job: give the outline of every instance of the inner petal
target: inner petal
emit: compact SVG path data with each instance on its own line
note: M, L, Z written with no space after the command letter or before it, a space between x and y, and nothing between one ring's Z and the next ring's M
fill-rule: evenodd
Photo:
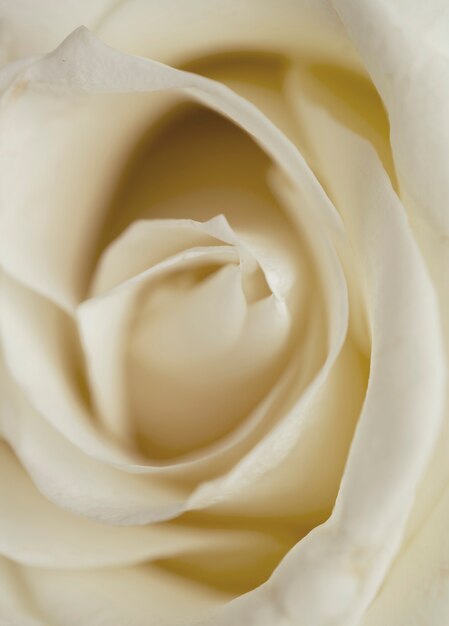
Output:
M280 207L267 182L267 174L272 164L270 159L251 138L227 118L202 106L185 104L180 107L170 109L146 134L130 156L129 165L113 191L112 199L99 248L100 253L133 222L144 219L177 219L207 221L221 214L225 215L234 230L268 238L272 242L277 242L300 266L304 261L297 235L285 213Z
M91 285L91 294L97 295L105 292L162 261L190 248L204 248L213 245L217 246L218 242L233 244L237 242L237 238L223 216L217 216L207 222L203 223L188 219L164 219L136 220L114 241L106 249L99 260Z
M153 459L182 454L192 449L207 445L232 430L263 397L279 375L285 352L285 342L290 329L290 318L286 307L269 295L253 303L247 302L242 282L241 268L228 264L192 288L185 276L152 290L138 311L132 330L127 366L131 409L140 445Z
M150 288L147 297L141 296L136 308L127 360L121 362L119 371L128 381L121 405L130 409L121 422L129 421L142 451L152 459L168 459L208 445L228 434L254 410L279 377L285 362L284 337L290 324L287 313L275 300L285 298L297 326L305 320L300 308L310 287L308 254L285 212L280 208L267 183L267 172L271 162L252 140L224 117L202 107L186 106L168 113L138 148L116 192L101 246L106 248L100 258L91 288L92 295L99 295L166 256L193 246L238 245L236 233L242 236L262 271L241 273L244 297L251 302L267 297L266 302L251 307L237 341L226 343L229 301L200 298L199 293L209 281L197 290L186 274L177 277L179 287L186 280L185 289ZM190 315L184 316L184 296L191 291L196 294ZM167 299L165 314L150 312L158 299ZM219 343L227 346L214 366L210 355ZM235 231L223 233L223 218L213 216L225 213ZM220 313L211 315L209 310L215 306ZM187 318L197 321L188 327Z

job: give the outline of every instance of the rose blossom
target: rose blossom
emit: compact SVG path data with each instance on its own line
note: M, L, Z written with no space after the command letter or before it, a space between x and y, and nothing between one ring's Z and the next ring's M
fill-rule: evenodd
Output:
M0 625L141 626L150 624L436 626L448 620L446 526L449 517L447 443L446 355L448 343L449 124L448 11L438 0L429 3L377 0L223 2L102 1L33 3L28 0L0 1L2 66L1 153L1 404Z

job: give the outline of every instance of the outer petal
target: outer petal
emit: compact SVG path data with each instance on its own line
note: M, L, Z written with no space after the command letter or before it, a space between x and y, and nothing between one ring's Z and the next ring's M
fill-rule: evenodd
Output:
M337 17L326 0L316 0L312 3L307 0L254 0L242 3L237 0L222 2L218 0L191 0L187 3L180 0L169 0L161 4L158 0L42 0L37 11L33 0L0 1L0 14L2 18L0 37L8 59L47 52L54 47L75 28L82 25L89 27L112 45L127 52L151 57L166 62L232 49L284 49L305 50L347 60L349 46Z
M316 130L314 148L327 184L348 222L352 240L365 273L373 339L370 380L363 411L358 424L335 509L328 522L315 529L289 553L266 586L237 600L225 613L220 623L233 623L237 616L252 624L265 624L264 611L275 602L279 605L279 615L290 615L293 622L318 626L330 623L346 626L357 624L376 593L401 542L416 488L428 462L439 430L443 404L445 371L438 305L435 294L402 209L373 150L349 131L342 128L322 112L302 107L310 128Z
M141 527L120 528L99 524L88 519L70 514L52 504L38 492L14 455L5 445L1 445L0 466L0 499L2 506L0 513L0 553L18 563L33 566L73 569L125 565L182 556L191 553L202 553L212 549L217 553L236 558L241 554L259 550L271 552L277 549L276 543L269 536L237 530L223 531L211 528L197 528L180 523L174 525L164 524Z
M431 0L423 4L417 0L400 0L393 3L383 0L370 0L362 4L354 0L331 0L357 47L387 107L391 126L391 140L397 169L405 191L412 203L413 211L435 229L437 236L449 234L449 181L447 175L447 165L449 158L449 124L447 112L449 96L449 9L445 0Z
M446 354L449 354L449 182L447 174L447 164L449 160L449 120L448 116L449 94L449 13L447 3L442 0L434 0L424 3L402 0L391 3L384 1L370 1L361 5L350 0L334 0L333 4L357 47L383 99L389 114L391 129L391 141L402 194L410 214L412 223L438 291L445 333ZM410 577L410 596L421 603L422 608L416 611L416 619L419 624L421 609L427 613L424 623L432 623L431 615L435 615L436 623L444 622L440 615L448 601L442 578L444 551L435 560L432 545L427 539L430 527L434 525L435 507L438 507L440 519L448 515L441 503L449 481L449 465L447 458L449 435L449 424L447 416L431 465L419 489L408 533L413 536L418 532L424 533L424 538L417 537L413 541L419 548L407 550L398 560L397 572L409 572L419 553L419 573ZM374 616L379 616L382 606L386 612L382 619L400 622L393 603L387 600L401 587L399 574L393 573L391 579L392 591L379 597L379 606L375 603L372 610ZM424 566L425 545L429 549L428 559ZM448 415L449 397L446 397L446 416ZM436 593L431 587L430 581L435 582ZM418 604L407 604L411 611Z
M0 623L10 626L47 626L47 623L36 605L25 581L24 581L21 567L5 558L0 556L0 587L2 591L0 606Z
M75 28L83 24L93 28L105 14L116 4L115 0L44 0L39 2L39 7L31 0L18 0L14 2L7 0L0 0L0 48L2 48L3 60L7 62L18 58L47 52L53 48Z
M187 3L182 0L170 0L163 4L156 0L128 0L118 5L98 26L95 30L107 43L126 52L154 58L172 64L192 58L222 51L237 50L276 51L294 53L300 52L313 53L321 57L330 57L347 62L354 62L351 48L335 13L327 0L249 0L243 3L238 0L191 0Z
M123 148L123 135L129 141L141 130L149 104L148 97L138 93L153 92L151 102L162 91L175 91L182 96L185 92L229 118L251 135L274 161L278 163L302 190L308 203L326 221L331 221L336 229L340 226L338 216L309 167L293 144L255 107L223 85L191 73L183 72L144 59L126 56L105 46L85 29L79 29L54 52L25 70L5 96L5 109L3 115L2 168L5 210L2 215L2 265L10 272L27 284L49 296L67 310L71 310L82 296L99 226L102 220L103 194L121 163L115 154ZM73 164L63 170L64 177L57 184L41 166L40 151L35 147L42 142L47 146L49 157L55 165L67 150L72 150ZM108 94L112 105L105 110L101 96L90 95L88 106L79 93ZM70 229L71 236L65 246L57 232ZM94 150L86 145L86 134L95 133ZM43 94L38 87L42 80L48 87L57 85L57 93L47 89ZM25 189L14 182L25 175L30 179ZM111 94L131 93L125 97L117 98ZM108 164L98 168L97 161L104 161ZM111 133L111 125L121 131ZM29 85L21 92L22 84ZM83 192L80 197L80 178ZM77 93L81 101L74 101ZM66 210L60 211L62 203Z
M185 626L192 623L197 616L207 613L221 603L226 602L229 596L165 571L158 566L142 565L125 568L108 568L91 571L76 570L72 571L26 568L15 566L19 581L17 592L22 594L8 612L9 606L5 609L7 626L73 626L131 626ZM5 581L12 587L12 577L8 576ZM16 610L16 606L20 608L21 613Z
M389 623L399 626L437 626L449 623L449 553L448 532L449 510L449 490L446 488L442 498L428 516L425 523L418 533L409 541L390 571L378 596L368 610L360 626L376 626Z
M186 505L186 488L170 486L152 478L134 476L92 459L88 455L120 465L120 469L157 474L157 468L134 465L102 443L89 422L89 415L76 393L64 383L65 365L57 349L62 343L50 339L45 348L34 342L31 352L37 361L18 363L19 356L31 353L26 350L7 349L10 368L19 382L27 391L32 401L64 436L55 431L21 399L11 403L7 413L14 411L15 419L5 414L6 436L38 486L48 497L64 507L110 523L139 524L162 519L179 514ZM330 202L295 147L253 106L217 83L142 59L125 56L105 46L82 29L75 34L53 54L30 67L29 90L21 94L17 82L8 95L7 109L35 129L36 119L28 119L38 99L44 110L48 97L70 113L81 91L152 91L160 89L195 88L195 97L213 100L214 107L222 111L255 136L275 160L279 159L295 181L299 178L304 188L304 194L324 222L330 221L338 229L338 219ZM58 201L47 214L49 203L36 207L37 196L18 199L10 186L7 221L14 244L6 250L7 237L3 240L2 258L11 271L37 290L41 289L70 310L79 287L70 282L83 250L86 228L77 222L77 210L61 212ZM3 314L11 325L3 328L7 345L15 332L29 349L30 342L53 336L49 326L53 320L58 328L64 315L54 307L54 318L48 315L50 302L6 280L11 288ZM345 292L338 279L338 317L331 334L331 353L322 375L309 391L311 396L326 378L341 347L346 331L346 309ZM78 237L69 238L81 242L81 248L61 249L61 241L50 228L63 212L75 218ZM12 307L17 296L20 314L26 316L25 298L35 313L29 322L14 315ZM27 207L33 207L34 225L39 231L23 228L31 217ZM40 90L40 81L52 83L55 89ZM28 129L21 126L20 139L29 140ZM210 497L201 494L201 506L207 506ZM30 167L29 174L40 178L41 173ZM292 449L291 440L275 457L280 458L285 447ZM82 202L83 210L89 216L90 206ZM194 508L198 503L194 498L186 506ZM64 100L70 91L75 100ZM39 405L42 399L50 403L45 406ZM255 464L257 475L262 464ZM61 466L57 473L51 468ZM42 394L43 381L47 390Z

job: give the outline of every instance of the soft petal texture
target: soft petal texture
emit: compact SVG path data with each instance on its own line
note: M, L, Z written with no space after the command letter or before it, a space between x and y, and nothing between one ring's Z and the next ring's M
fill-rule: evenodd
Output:
M34 413L24 400L16 398L18 404L14 409L14 422L10 413L5 416L5 428L9 440L34 478L46 495L63 506L103 520L115 523L142 523L179 512L186 493L178 488L172 489L166 484L146 483L128 474L123 474L108 465L100 465L51 429L42 417ZM11 314L8 318L13 325L3 326L6 338L32 331L34 323L38 323L39 331L30 345L36 346L30 352L37 361L16 361L28 352L24 349L10 354L17 363L17 368L10 362L19 378L31 391L31 395L54 425L96 457L106 455L112 461L111 450L107 452L92 427L87 424L88 417L73 392L63 397L58 390L63 383L64 363L61 359L53 361L47 360L51 352L33 344L37 337L51 345L61 346L50 331L56 328L57 317L43 315L41 321L36 315L21 324L21 316L32 310L36 313L42 305L49 314L48 305L17 285L8 292L8 309L25 298L25 305L18 308L15 316ZM336 297L340 302L334 313L342 307L343 318L333 315L331 323L336 324L335 336L332 342L336 342L319 382L313 385L309 393L311 398L327 376L340 348L346 330L345 317L345 288L337 282ZM253 472L244 471L246 476L257 478L261 470L266 471L281 460L284 453L294 447L294 439L288 436L275 456L270 451L277 434L273 434L260 450L265 450L266 460L258 463L258 453L252 453ZM42 387L29 387L23 378L29 366L32 371L45 371L44 379L49 388L49 395L41 395ZM127 465L135 471L146 471L155 475L161 468ZM200 500L203 506L211 499L216 501L218 494L216 485L205 500L203 493ZM59 394L62 410L48 404L50 398L56 399ZM310 346L316 354L316 339L311 331ZM294 426L295 418L292 412L286 432ZM308 381L303 372L299 381L303 386ZM235 469L235 478L242 476L240 468ZM329 268L334 268L335 259L329 259ZM278 402L281 386L273 398ZM230 484L238 487L240 482L233 479ZM4 321L8 312L5 306L3 310ZM228 498L233 494L234 488L228 491ZM59 455L50 452L53 446ZM185 465L178 468L184 474ZM33 385L39 381L32 378ZM190 506L196 506L193 499ZM58 470L60 462L63 470Z
M156 446L157 432L176 448L176 439L189 449L189 440L200 437L205 441L219 428L229 431L236 419L240 420L256 400L248 378L259 378L256 389L265 392L268 382L262 371L274 381L279 371L279 363L271 365L283 348L290 327L289 316L283 297L289 286L290 269L285 262L278 269L277 261L265 253L266 279L272 286L275 297L271 297L259 265L250 248L232 230L223 217L217 217L203 224L190 220L149 220L136 222L109 247L102 256L92 289L101 295L86 301L79 307L78 321L90 373L90 381L101 418L111 431L128 439L136 427L129 415L138 419L138 432ZM224 263L223 268L195 285L195 273ZM212 406L216 419L209 420ZM101 292L114 287L108 296ZM182 405L182 420L177 416L180 411ZM263 297L258 303L250 300Z
M158 219L134 221L103 253L97 264L93 281L90 291L94 296L110 290L121 283L165 260L191 248L202 248L208 246L228 244L233 245L239 241L222 215L203 223L192 220Z
M434 295L394 193L374 154L355 137L342 131L305 104L299 114L313 121L311 127L320 129L314 146L322 175L343 216L353 245L368 276L366 297L371 314L369 321L373 339L373 356L368 394L334 513L328 522L314 531L293 550L267 585L235 602L219 620L223 623L286 624L299 619L318 625L330 619L343 626L355 624L378 588L400 540L416 486L425 465L437 430L441 403L442 371L441 339ZM357 369L358 352L352 334L346 344L347 310L345 282L332 246L325 235L324 240L327 309L332 311L327 340L327 359L287 418L224 478L202 485L187 506L208 506L212 503L252 490L252 482L287 459L306 441L304 425L317 417L316 399L340 380L338 366ZM319 215L311 230L342 231L329 202L296 153L259 117L250 115L251 107L199 82L193 88L205 89L204 102L212 103L251 132L294 181L299 178L303 196L295 189L286 201L292 213L305 206ZM54 276L50 254L41 266L50 280L37 285L27 257L22 250L8 250L7 270L60 303L69 312L77 304L84 284L81 276L72 280L70 294L59 291L67 276ZM61 624L88 621L105 610L101 597L90 597L87 591L82 592L87 603L76 602L77 612L69 616L47 591L46 580L52 590L56 579L39 573L36 579L30 574L29 580L45 607ZM31 468L30 451L36 444L32 429L44 433L47 440L60 436L36 415L29 432L18 437L11 423L4 426L9 439ZM185 493L176 489L168 496L170 513L162 512L166 503L156 502L153 520L183 509ZM97 456L95 436L81 430L70 437ZM112 586L116 576L139 591L139 581L121 571L112 573L107 582ZM45 487L56 501L62 501L58 476ZM131 512L126 520L146 520L149 511L139 502L135 516ZM73 447L74 456L97 472L98 464ZM130 86L129 75L119 73L125 88L149 88L145 81ZM337 592L325 607L322 601L330 584ZM105 466L106 482L111 489L115 468ZM9 235L24 224L12 214ZM15 363L15 376L26 386L19 363ZM83 75L82 88L99 88L92 82ZM57 55L47 64L51 71L59 69ZM84 513L93 500L75 503ZM382 425L388 421L393 436L383 434ZM354 172L361 178L360 189L353 186ZM42 78L35 67L30 70L29 78ZM115 454L103 451L98 456L112 460ZM111 522L109 501L103 514ZM339 450L344 450L347 433L339 442ZM348 243L337 236L337 249ZM128 460L119 459L123 467L132 467ZM332 502L332 493L324 498L328 507ZM79 85L80 74L69 79ZM34 457L38 466L48 464ZM294 466L285 465L286 476ZM17 337L26 332L16 327ZM328 420L329 406L322 411ZM274 502L266 501L263 506L270 508ZM71 251L75 259L81 248ZM155 485L154 501L160 496ZM335 260L334 275L329 271ZM9 324L15 314L9 311ZM118 67L112 60L109 69ZM72 445L61 439L69 450ZM123 510L116 516L122 521ZM83 64L83 54L76 58ZM120 484L125 489L127 477ZM11 92L12 99L21 93ZM34 466L30 473L39 474ZM74 472L75 464L66 473ZM300 483L299 490L308 488Z
M17 567L21 587L26 590L26 596L32 604L32 609L23 608L23 614L31 621L9 621L15 626L77 626L84 624L91 626L146 626L150 623L166 626L193 624L199 615L206 614L227 600L229 596L165 571L160 566L142 565L125 568L108 568L89 571L79 570L67 571ZM17 612L15 608L9 612L17 620Z
M407 543L385 579L384 584L377 597L369 608L361 623L364 626L376 626L386 619L398 626L421 626L446 624L449 619L448 588L449 554L447 535L449 512L448 487L435 508L429 512L424 525Z
M326 1L320 0L285 1L281 12L275 0L254 0L243 6L236 0L223 3L218 0L210 0L206 11L202 0L191 1L188 6L182 1L172 0L168 7L164 7L156 0L64 0L63 4L55 0L43 0L40 4L38 17L32 0L18 0L13 3L2 0L0 9L4 22L3 43L9 54L8 58L47 52L53 48L77 26L85 25L116 47L130 53L151 56L160 60L173 62L173 55L184 56L197 56L224 48L280 46L288 45L318 52L328 50L345 60L348 46L342 39L338 19ZM168 28L174 34L170 37L164 36ZM253 19L256 7L258 19ZM190 24L187 30L186 21Z
M242 284L243 276L238 266L228 265L186 292L178 306L173 302L152 310L157 292L148 296L149 309L140 311L131 337L129 349L129 376L135 416L139 423L139 432L155 445L160 445L162 449L185 450L212 442L239 423L263 397L279 375L290 328L290 319L284 303L277 302L273 295L253 303L246 303Z
M333 245L324 232L312 241L314 258L318 268L318 280L322 288L327 318L325 322L326 328L325 356L314 376L304 385L301 378L302 368L313 367L314 358L320 357L313 321L319 325L318 334L322 334L323 323L313 310L311 316L313 320L307 328L307 332L294 373L297 382L293 387L294 400L291 405L284 406L283 418L227 475L200 486L194 500L200 502L212 496L214 502L219 503L226 497L236 501L245 511L245 502L249 503L252 511L266 512L272 508L274 497L279 511L286 507L288 511L293 502L300 502L299 511L305 512L314 506L309 499L319 508L323 505L313 492L320 493L320 487L305 483L297 486L298 493L286 499L281 488L277 500L277 490L268 500L265 492L266 486L262 480L260 494L255 484L265 474L270 485L270 474L275 483L284 484L286 474L294 472L295 459L300 460L311 441L308 435L314 428L314 422L329 419L332 414L332 403L337 399L332 395L321 404L320 400L333 385L331 378L337 366L336 362L343 348L348 328L348 307L346 286L341 266ZM308 213L307 199L300 193L290 188L288 182L276 173L273 177L273 185L287 211L301 227L307 239L319 228L319 216ZM322 443L319 436L309 448L311 465L303 475L318 477L313 469L314 463L319 461L319 450ZM345 449L345 435L335 446L337 459L341 448ZM335 470L334 459L328 456L329 466ZM314 445L318 447L314 457L313 453ZM275 471L279 465L280 475ZM256 493L256 500L256 506L253 497Z
M449 97L448 35L449 31L448 9L443 0L432 0L423 5L417 1L402 0L392 3L382 0L371 0L363 5L352 0L332 0L333 4L340 15L387 107L391 126L391 141L400 180L412 203L410 208L430 226L434 228L437 236L447 235L449 227L449 185L445 167L449 157L449 126L447 118L447 104Z
M14 85L6 95L10 103L2 117L4 132L2 164L7 185L4 191L8 209L2 217L2 265L22 281L49 296L66 309L71 311L85 289L86 277L93 252L92 248L104 210L103 189L115 175L121 163L117 156L142 128L142 117L150 100L135 93L121 98L113 97L112 93L129 92L155 92L174 89L185 90L228 117L253 136L272 158L280 164L303 190L310 204L326 221L331 220L336 228L340 226L338 217L306 162L290 141L252 105L223 86L196 75L180 72L147 60L123 56L95 40L86 30L80 29L53 53L29 68L22 77L26 81L42 81L68 88L73 92L111 93L108 100L113 103L106 108L101 96L89 100L89 107L79 105L67 111L62 94L42 93L30 83L22 96ZM60 151L71 149L74 155L84 154L86 132L95 138L94 149L89 149L89 159L73 159L77 169L67 168L55 189L54 180L49 178L50 163L59 161ZM40 145L44 138L47 149L47 160L44 172L40 156L32 146ZM55 233L66 228L73 234L66 246ZM27 188L20 188L12 182L23 175L30 176ZM76 71L68 73L70 57L76 66ZM83 180L83 196L79 191L78 177ZM49 185L52 191L52 203L47 203ZM90 62L96 56L102 60L98 66ZM121 132L110 133L111 124ZM61 203L67 208L64 212L58 211ZM102 160L101 170L93 165ZM29 216L29 206L35 207ZM127 114L132 107L133 117ZM87 72L83 67L88 60Z
M2 597L0 607L0 619L1 623L11 626L47 626L46 619L41 619L42 615L36 606L34 600L30 595L26 583L23 579L21 566L1 556L0 557L0 586L2 590Z
M165 524L140 527L117 528L100 524L65 512L51 503L38 492L10 450L1 445L1 472L0 495L2 506L0 517L0 553L16 562L31 566L73 569L123 565L158 560L190 553L203 552L212 549L227 555L234 553L234 558L246 551L251 552L255 547L261 551L272 550L277 544L267 535L241 531L221 531L217 529L201 528L180 524L170 526ZM11 483L15 485L11 492Z
M12 3L7 0L0 0L0 14L2 18L0 29L0 48L3 56L2 61L6 62L21 57L48 52L59 44L61 40L77 27L83 24L88 27L95 27L116 4L116 0L65 0L61 3L57 0L46 0L40 3L38 12L32 0L22 0Z
M62 73L59 78L65 83L68 76L72 77L75 90L83 84L85 88L98 90L121 89L153 89L157 87L170 87L172 78L175 84L180 81L180 85L198 84L198 89L208 89L208 96L217 99L217 106L242 124L257 137L270 154L285 167L293 180L299 179L304 195L302 202L309 203L317 213L318 218L326 223L330 221L333 228L340 229L338 219L333 209L313 175L293 145L283 138L269 122L250 105L227 90L213 83L189 74L180 73L142 59L124 57L97 42L84 31L79 31L54 54L34 66L29 77L41 80L46 72L50 74L47 79L53 81L58 79L59 65L69 68L70 55L73 54L74 72ZM51 240L34 236L35 232L31 230L27 233L22 227L24 221L18 219L20 212L17 206L9 212L7 217L9 237L5 237L3 250L4 254L3 258L10 271L20 275L22 279L36 287L35 279L38 275L40 280L49 272L59 271L64 268L64 264L52 261L52 254L56 260L63 252L56 237ZM75 419L70 419L64 427L61 421L62 415L57 416L53 410L53 419L42 406L43 416L51 418L53 423L75 442L92 455L111 460L110 452L101 451L97 439L92 431L89 433L79 416ZM335 329L332 333L336 345L331 352L325 371L319 381L324 380L336 357L342 344L346 330L344 297L344 288L338 279L338 290L343 289L338 297L343 302L336 307L342 315L334 317ZM119 70L113 79L111 75L101 73L108 68L102 63L98 65L92 64L91 68L97 76L83 73L78 55L84 55L86 45L88 50L89 65L96 54L109 64L109 70ZM124 59L142 77L133 85L130 81L131 71L119 69ZM27 258L28 242L32 249L37 242L44 243L45 250L34 250L32 266ZM23 377L29 369L16 366L15 371L20 382L29 388L32 380L25 381ZM27 236L30 241L23 241L22 245L6 250L7 241L19 237ZM40 264L36 261L41 255L46 267L40 265L39 274L31 278L29 271L31 267L35 268ZM42 234L51 233L48 222L42 219L43 214L39 213L41 220L40 226ZM60 276L57 282L66 286L71 283L66 276ZM283 455L281 454L271 455L270 468ZM33 397L48 398L52 397L53 392L48 394L32 394ZM61 301L60 294L55 289L58 285L53 281L52 292ZM291 449L295 440L291 439L286 447L282 446L281 450ZM313 395L320 382L310 388L309 397ZM80 250L72 249L73 259L78 257ZM23 333L27 325L16 327L17 332ZM37 350L36 354L45 359L45 352ZM48 286L43 286L44 292L50 293ZM113 82L121 76L123 83ZM76 216L76 212L69 211L67 215ZM52 250L54 241L58 244L58 248ZM267 453L272 445L267 443ZM21 307L23 313L28 307ZM76 423L78 433L73 428ZM258 463L258 467L266 466ZM141 471L136 465L135 470ZM52 96L57 97L56 91ZM23 97L28 98L24 92Z
M117 435L123 434L129 413L126 373L126 358L131 335L131 317L136 315L135 310L140 292L150 284L168 272L181 268L188 270L212 263L218 263L229 260L236 262L236 256L231 248L216 247L203 249L199 248L190 250L190 259L187 253L182 253L150 268L133 277L107 294L84 302L80 307L78 313L79 326L90 373L90 379L100 416L110 430ZM98 328L103 329L100 334Z
M0 315L2 337L5 360L14 379L26 393L27 397L38 411L54 426L82 448L92 452L96 450L110 460L129 460L125 454L99 436L91 419L90 412L77 375L77 368L79 357L71 329L72 321L59 309L55 307L47 300L5 276L2 281L3 300Z
M438 291L448 354L449 322L449 211L449 187L447 174L449 125L447 119L447 104L449 97L448 32L449 24L447 4L438 0L425 3L411 2L369 2L362 12L356 3L341 1L334 4L383 98L390 117L392 145L402 193L411 216L411 220ZM447 456L449 427L446 419L431 465L420 487L408 531L412 544L399 555L396 566L386 582L386 593L381 593L368 612L367 624L374 623L382 611L385 620L417 624L445 622L448 595L444 583L444 550L434 549L429 538L430 529L442 528L444 516L446 525L449 519L444 504L449 471ZM417 603L407 604L408 610L401 616L390 599L401 593L406 580L409 598L415 598ZM417 574L408 575L412 568Z
M84 453L48 424L26 400L8 376L8 372L2 368L2 412L0 426L3 437L7 440L41 492L48 498L63 508L106 523L119 525L142 524L175 516L182 510L186 495L185 490L163 483L159 484L146 480L144 476L137 476L122 471L110 465L95 460Z
M435 293L400 205L372 148L312 105L299 101L299 111L315 131L313 149L332 195L347 221L351 239L365 270L373 342L370 378L364 408L359 421L333 514L325 524L316 528L288 554L265 588L235 601L235 614L230 607L221 623L227 623L246 609L248 618L259 624L267 604L275 598L282 613L318 626L330 622L346 626L357 624L377 591L399 546L413 502L414 493L429 460L441 423L444 393L444 366L441 330Z
M4 95L6 106L1 121L4 132L0 158L5 167L2 171L3 180L2 193L5 205L12 208L2 212L2 231L5 237L1 258L3 266L14 267L15 274L28 285L38 290L71 312L85 294L94 259L95 248L107 206L104 190L111 186L123 165L123 156L142 131L142 125L150 121L158 104L156 95L150 106L146 97L132 96L125 98L94 98L86 105L69 104L64 98L48 98L49 93L40 94L32 89L25 98L17 97L21 89L13 86ZM26 172L28 183L26 193L20 193L13 181ZM56 185L53 173L63 154L69 162L68 166L61 169ZM15 245L6 246L7 233L14 238ZM40 145L45 145L46 160L41 159ZM60 232L71 232L71 238L61 238Z

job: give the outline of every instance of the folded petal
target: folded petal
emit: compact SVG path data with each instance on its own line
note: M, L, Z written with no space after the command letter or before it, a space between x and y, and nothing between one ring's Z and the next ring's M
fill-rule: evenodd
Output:
M68 0L61 2L57 0L46 0L40 2L38 12L32 0L21 0L11 3L6 0L0 0L0 13L2 17L2 43L4 47L4 60L9 62L20 57L46 53L54 47L75 28L82 24L93 28L114 6L113 0L95 0L87 2L75 2Z
M272 181L274 191L306 241L310 245L315 273L311 281L320 287L317 294L312 288L308 292L310 309L300 347L288 373L287 383L282 392L282 399L277 411L283 416L259 442L224 476L199 486L193 497L193 502L199 504L210 499L216 504L230 501L237 511L246 509L246 503L252 511L267 512L273 504L266 497L267 485L284 485L285 473L294 472L291 465L293 459L300 460L312 439L317 447L310 448L318 453L310 456L319 460L319 451L324 440L319 437L309 439L309 431L319 432L321 420L326 421L339 413L332 413L332 400L328 405L323 399L333 386L333 376L339 378L337 362L346 339L348 327L348 304L345 277L333 243L325 231L319 228L319 217L311 213L306 199L282 177L277 172ZM314 492L315 476L311 482L304 481L298 489L299 496L291 499L280 496L277 507L303 512L311 510L312 502L326 509L336 492L321 491L322 499L308 498ZM363 376L358 373L353 379L355 391L354 404L347 418L343 418L349 429L341 428L342 437L334 447L335 457L328 462L337 476L341 457L345 455L359 398L358 394L364 387ZM279 487L279 494L283 494L283 487Z
M221 530L214 528L202 528L180 523L176 525L164 524L141 527L116 527L105 525L68 513L51 503L37 490L11 451L3 444L1 448L0 462L1 466L0 495L2 506L0 517L0 553L15 562L30 566L77 569L122 565L181 557L187 554L203 554L210 550L238 558L238 554L272 551L277 548L276 543L270 536L243 530Z
M393 623L398 626L407 626L412 623L421 626L429 624L445 624L449 618L449 607L448 603L449 591L449 554L446 537L449 520L449 494L447 486L442 497L433 510L427 512L427 517L421 528L407 543L392 566L378 595L368 609L360 626L375 626L380 623Z
M160 567L149 565L142 565L125 568L110 568L91 571L80 570L76 571L50 570L35 568L22 568L21 572L27 586L34 597L36 604L45 624L56 624L60 626L70 626L108 624L108 626L146 626L150 623L166 626L192 624L202 615L206 614L227 600L229 596L165 571ZM35 626L35 622L24 622L24 626Z
M332 0L332 4L338 12L348 33L353 40L387 108L391 129L391 142L401 185L410 203L410 208L417 217L424 220L428 226L434 229L437 236L447 235L449 231L449 216L447 208L449 201L449 185L446 168L449 157L449 126L447 114L447 103L449 99L449 47L447 43L449 31L449 15L447 7L441 0L431 0L424 5L418 1L403 1L390 3L385 0L371 0L362 6L353 0Z
M178 91L182 95L188 94L220 112L251 134L267 153L303 191L313 209L335 228L340 228L338 217L314 175L294 145L256 108L223 85L194 74L179 71L146 59L127 56L104 45L85 29L79 29L54 52L31 66L19 75L28 87L11 100L2 117L5 127L4 148L7 210L2 217L2 266L22 281L50 297L67 310L71 310L85 291L105 206L104 192L117 174L120 158L155 110L153 101L160 102L157 92ZM71 168L63 168L63 176L55 187L50 163L56 163L71 151ZM40 155L32 146L44 145L48 148L44 171ZM44 93L36 88L40 82L59 86ZM27 176L27 187L15 184L22 176ZM76 92L84 104L73 103ZM58 233L70 231L66 242ZM79 93L90 92L88 103ZM113 97L113 93L126 93L125 98ZM100 96L104 93L110 94L106 100ZM86 135L91 139L87 148Z
M130 416L130 407L127 368L128 345L132 338L132 321L136 314L140 294L151 287L152 282L163 279L166 272L191 271L213 263L221 263L228 260L235 261L238 257L231 247L218 246L209 248L196 248L178 254L140 273L106 294L86 301L78 308L78 322L84 350L86 356L90 382L99 416L109 432L129 440L133 426Z
M92 295L97 295L110 290L125 281L175 255L191 248L202 248L208 246L216 246L224 243L235 244L238 240L223 216L218 216L204 223L188 219L158 219L138 220L134 222L115 240L103 252L98 262L90 291Z
M36 605L33 594L29 589L23 576L21 567L17 564L1 556L0 557L0 584L2 591L2 597L0 605L0 618L1 622L10 626L46 626L47 621Z
M415 491L428 462L440 428L443 404L445 367L438 305L433 287L401 206L372 148L315 107L301 103L300 113L307 116L315 153L326 175L326 183L348 223L350 236L365 274L372 333L372 353L369 385L333 514L325 524L316 528L287 555L267 586L258 592L268 602L270 593L274 593L281 611L295 619L318 625L332 622L346 625L358 623L377 591L399 547L413 502ZM255 609L250 594L236 602L235 611L239 618ZM336 592L329 596L330 588Z
M177 2L168 10L156 0L130 0L120 4L94 31L109 44L128 53L151 57L170 64L220 52L247 50L279 51L291 53L305 52L331 56L347 61L349 47L344 45L344 35L334 12L327 1L317 0L312 3L302 0L295 2L282 2L280 11L278 0L252 0L243 5L237 0L232 0L225 3L215 0L207 3L207 9L203 0L191 0L188 6L181 1Z

